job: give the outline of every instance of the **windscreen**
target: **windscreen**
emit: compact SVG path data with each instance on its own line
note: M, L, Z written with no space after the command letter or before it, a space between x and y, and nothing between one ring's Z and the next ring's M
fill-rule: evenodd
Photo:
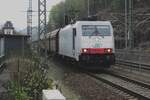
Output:
M108 25L83 25L82 28L82 35L85 36L110 36L110 26Z

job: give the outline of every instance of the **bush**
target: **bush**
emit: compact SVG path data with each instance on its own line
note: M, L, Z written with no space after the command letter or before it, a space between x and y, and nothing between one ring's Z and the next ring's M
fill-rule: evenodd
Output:
M42 90L45 89L52 89L52 83L53 81L47 78L47 76L48 64L37 55L36 54L32 54L30 58L25 57L27 58L20 57L14 58L17 59L13 62L16 63L17 61L17 64L14 64L17 72L12 76L16 76L8 83L8 87L9 95L11 96L16 100L34 100L36 98L37 98L36 100L39 100L41 98Z

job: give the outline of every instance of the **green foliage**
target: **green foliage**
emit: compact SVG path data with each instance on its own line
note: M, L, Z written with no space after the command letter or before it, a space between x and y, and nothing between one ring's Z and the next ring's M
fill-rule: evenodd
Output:
M49 19L49 27L52 27L52 26L56 27L61 27L64 23L64 16L65 10L65 6L64 2L59 3L58 5L54 6L53 7L50 12ZM52 24L53 25L50 24L51 22ZM51 26L50 26L50 25L51 25Z
M19 82L14 81L10 81L8 87L8 91L11 96L13 96L15 100L30 100L30 98L25 91L28 90L24 87L20 87L18 83Z
M117 11L122 9L123 11L125 3L124 0L112 0L111 5L112 9Z
M24 86L29 89L26 91L28 94L29 95L32 97L39 97L42 92L43 89L52 89L52 83L53 81L48 79L47 76L48 65L43 61L42 63L42 60L38 57L36 56L32 58L32 60L34 63L27 71L26 75L24 76L23 85Z
M66 14L72 17L80 17L87 16L87 0L66 0L65 5L66 3Z
M53 26L54 28L58 28L62 26L64 26L64 15L68 15L70 18L71 19L78 19L79 17L83 17L87 16L87 7L86 0L67 0L64 2L62 2L54 6L53 7L50 12L51 12L49 16L48 30L49 28L52 29L51 27Z
M53 29L58 28L61 26L64 26L64 16L65 14L72 18L73 19L78 19L76 20L81 19L87 17L88 13L88 0L65 0L65 1L58 4L52 7L51 12L49 16L49 24L48 22L49 27L48 28L50 32L52 25L50 24L55 24ZM108 10L114 12L120 12L124 11L125 7L125 0L89 0L90 4L89 6L90 15L95 15L95 14L104 10ZM148 8L150 4L150 0L133 0L134 5L133 6L138 8L139 7L143 7L143 5L148 6ZM127 0L127 3L129 3L129 0Z
M16 77L15 75L15 79L8 83L8 89L10 96L14 97L15 100L40 100L35 98L41 98L41 94L43 89L52 89L52 85L53 81L47 78L47 76L48 64L44 61L46 60L41 59L38 55L32 54L30 58L19 58L18 57L17 62L21 64L16 65L19 66L19 70L20 69L17 75Z
M73 19L78 20L84 18L88 16L88 0L65 0L65 2L61 2L58 4L52 7L51 12L49 16L48 30L50 31L50 30L61 27L62 26L64 26L64 15L68 15L70 19ZM123 10L124 8L124 0L89 0L90 2L90 6L89 4L90 8L89 6L90 15L93 15L100 11L104 9L111 9L117 11Z

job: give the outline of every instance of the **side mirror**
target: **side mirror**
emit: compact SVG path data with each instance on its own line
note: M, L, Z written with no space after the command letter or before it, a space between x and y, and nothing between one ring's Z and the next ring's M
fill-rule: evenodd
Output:
M69 19L68 15L65 15L65 25L68 25L69 23Z
M76 36L76 28L73 28L73 35Z

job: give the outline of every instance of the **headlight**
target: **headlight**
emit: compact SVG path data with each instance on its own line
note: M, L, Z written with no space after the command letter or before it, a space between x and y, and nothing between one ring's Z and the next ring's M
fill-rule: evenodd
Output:
M87 53L88 51L88 49L84 48L80 51L83 53Z
M111 49L107 49L108 53L112 52L111 51Z
M112 53L112 49L110 48L108 48L103 50L105 51L103 52L108 53Z
M84 49L83 52L87 52L87 49Z

